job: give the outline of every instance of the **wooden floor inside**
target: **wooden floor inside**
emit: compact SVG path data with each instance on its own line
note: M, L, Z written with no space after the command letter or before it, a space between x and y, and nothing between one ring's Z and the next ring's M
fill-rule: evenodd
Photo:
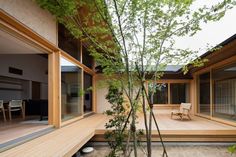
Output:
M31 134L44 129L48 128L47 121L41 121L33 119L24 119L26 120L18 119L14 119L11 121L3 122L2 120L0 123L0 145L1 145L12 140Z
M101 141L104 139L102 134L106 131L104 125L108 121L109 117L101 114L95 114L90 116L47 134L25 143L21 145L6 151L0 153L0 156L15 156L22 157L20 156L28 157L35 156L33 157L42 156L71 156L92 138L93 141ZM165 141L230 141L236 141L236 127L226 125L198 117L192 117L191 121L186 120L182 121L177 119L170 119L170 115L156 115L156 116L160 129ZM144 128L144 125L142 117L139 118L138 128ZM153 127L153 138L158 141L158 134Z

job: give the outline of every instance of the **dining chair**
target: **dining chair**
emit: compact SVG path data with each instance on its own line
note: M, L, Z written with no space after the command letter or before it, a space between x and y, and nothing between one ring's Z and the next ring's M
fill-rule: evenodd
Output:
M3 100L0 100L0 112L4 113L3 114L4 121L6 121L5 108L4 110Z
M8 109L9 113L9 118L11 121L12 117L11 112L20 111L21 111L23 120L25 117L25 111L23 105L23 101L21 100L11 100L9 103Z

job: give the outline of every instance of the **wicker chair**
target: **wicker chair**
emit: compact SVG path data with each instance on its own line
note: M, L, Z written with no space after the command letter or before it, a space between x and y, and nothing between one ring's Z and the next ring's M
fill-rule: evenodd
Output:
M181 103L180 108L179 110L172 111L171 114L171 120L174 115L180 117L181 119L182 121L184 117L188 117L189 121L190 119L191 121L190 114L189 115L191 108L191 103Z

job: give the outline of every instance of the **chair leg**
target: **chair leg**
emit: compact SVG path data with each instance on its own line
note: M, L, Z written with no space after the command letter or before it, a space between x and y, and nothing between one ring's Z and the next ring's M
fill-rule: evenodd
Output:
M189 119L190 121L191 119L190 115L187 115Z
M11 112L10 108L8 109L9 113L9 119L11 122L12 119Z
M22 112L22 116L24 120L25 118L25 112L23 106L21 109Z
M3 108L2 113L3 111L3 117L5 122L6 122L6 118L5 111Z
M173 116L173 111L171 114L171 120Z
M182 115L180 116L181 120L183 120L183 116Z

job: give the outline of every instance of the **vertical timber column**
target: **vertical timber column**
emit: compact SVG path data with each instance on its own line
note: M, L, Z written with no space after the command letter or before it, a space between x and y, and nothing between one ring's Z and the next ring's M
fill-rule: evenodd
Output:
M168 92L167 90L168 94L167 96L169 97L167 97L168 101L168 105L172 104L171 103L171 96L170 87L170 83L168 81L167 86L168 84L168 90L167 88Z
M196 102L195 98L196 100L196 78L194 75L193 80L190 81L190 102L192 105L191 112L192 114L196 114L196 104L197 106Z
M60 52L58 51L59 52L54 52L50 54L49 55L49 84L48 88L49 94L49 100L48 116L49 114L48 122L50 125L54 125L56 128L60 128L61 126L61 97L61 91L60 76L61 78L60 69Z
M195 97L195 107L194 105L195 109L195 114L199 113L199 88L200 90L199 85L199 76L198 75L194 75L194 78L195 82L194 80L195 87L195 91L194 89L195 93L194 95Z

